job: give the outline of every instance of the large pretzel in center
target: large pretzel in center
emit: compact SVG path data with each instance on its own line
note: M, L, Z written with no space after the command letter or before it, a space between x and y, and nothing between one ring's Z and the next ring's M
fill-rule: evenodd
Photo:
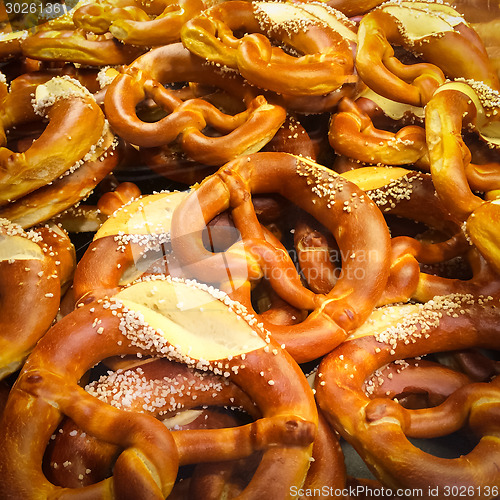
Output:
M180 273L233 291L234 297L251 307L249 298L250 284L265 275L277 293L292 306L312 312L305 321L293 327L266 326L297 360L303 361L323 355L341 342L350 330L362 324L380 297L389 275L390 257L390 239L387 226L380 211L362 190L333 172L309 160L284 153L257 153L236 159L222 167L218 172L204 180L199 187L189 194L173 213L171 231L173 255L177 259ZM318 295L303 286L290 256L280 247L268 242L253 209L252 194L279 193L319 220L335 236L343 258L342 276L328 295ZM201 234L207 223L226 209L231 209L232 218L243 239L221 253L212 253L203 246ZM171 261L168 268L172 274L179 272Z

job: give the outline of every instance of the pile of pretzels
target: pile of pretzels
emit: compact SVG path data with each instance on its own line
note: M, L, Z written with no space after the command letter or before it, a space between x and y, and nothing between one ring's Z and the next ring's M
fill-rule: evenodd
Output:
M23 17L2 5L0 16L0 498L8 500L77 499L190 500L320 498L500 498L500 55L500 7L484 0L312 0L82 0L63 14L23 29Z

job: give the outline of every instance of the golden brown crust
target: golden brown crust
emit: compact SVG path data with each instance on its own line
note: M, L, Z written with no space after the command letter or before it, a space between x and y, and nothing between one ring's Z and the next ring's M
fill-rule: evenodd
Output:
M481 403L487 399L492 402L498 400L498 386L496 382L461 386L439 406L422 410L407 410L391 399L383 398L370 399L363 391L361 386L369 374L390 362L429 353L452 349L463 349L473 345L498 349L498 298L455 294L439 297L424 305L402 306L386 309L381 326L374 320L372 328L358 331L356 336L328 356L320 366L321 377L316 379L317 398L329 421L347 439L353 444L375 475L386 485L393 488L456 485L478 486L489 484L498 487L498 476L490 468L499 452L496 440L486 437L497 433L493 405ZM422 451L409 442L406 437L432 437L444 435L461 427L470 418L470 424L483 438L470 453L459 458L443 459Z
M291 305L313 311L305 322L291 328L269 327L279 342L284 344L297 360L310 360L325 353L344 338L347 332L359 325L377 301L388 278L390 247L387 228L381 214L363 192L349 182L308 160L283 153L259 153L230 162L204 181L175 211L172 221L172 246L175 258L186 275L231 290L249 308L250 303L248 283L266 275L276 292ZM304 288L292 262L283 252L264 240L262 231L251 206L250 193L279 193L319 220L334 236L345 259L343 275L328 295L322 296ZM223 258L204 249L196 237L207 222L230 206L234 222L242 237L242 243L231 246ZM378 258L373 263L367 252L374 250ZM370 225L370 231L363 231L364 224Z
M153 499L167 496L173 485L178 465L200 461L241 458L259 450L264 450L262 461L247 491L253 495L269 488L269 478L281 477L270 489L281 496L293 485L301 484L308 469L317 423L316 407L305 377L286 352L259 330L269 342L262 340L257 342L262 346L243 355L203 364L215 371L220 363L224 374L240 386L257 405L264 417L249 425L221 431L182 431L172 434L159 422L150 416L116 409L88 394L75 384L85 371L102 358L122 354L171 352L166 339L161 340L146 323L133 325L139 317L118 299L81 307L58 322L42 340L21 373L5 410L0 441L9 449L0 459L0 468L14 472L1 475L2 488L11 499L21 493L27 498L62 491L39 473L42 451L63 414L68 415L86 432L106 441L126 447L115 463L112 489L116 492L133 484L134 495L149 491ZM12 468L22 456L18 454L19 446L32 448L31 462L15 473ZM62 345L71 350L77 348L79 362L61 360ZM104 493L111 487L109 479L79 491ZM161 343L150 347L138 340L145 333ZM180 350L176 352L187 362L193 364L198 363ZM138 461L138 457L147 463L149 471ZM72 330L71 336L66 333L69 326Z

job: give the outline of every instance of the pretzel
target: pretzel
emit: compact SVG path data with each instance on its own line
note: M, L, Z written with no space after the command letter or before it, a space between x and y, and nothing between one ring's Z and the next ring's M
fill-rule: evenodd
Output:
M149 15L153 11L159 9L153 5L146 5L137 1L141 8L134 5L119 7L111 3L100 3L84 5L74 11L73 20L77 28L98 34L103 34L109 31L115 38L126 44L138 46L158 46L180 41L180 31L183 24L192 17L200 13L204 7L202 0L176 0L164 2L156 2L165 8L154 19L150 19Z
M496 280L491 280L490 268L485 268L470 280L464 280L431 275L426 272L422 265L444 263L458 257L467 255L471 247L457 219L451 215L437 196L431 175L401 168L367 167L344 172L343 176L363 189L384 213L420 222L437 231L442 236L429 241L411 236L399 236L392 238L392 260L390 277L383 295L378 305L382 305L400 301L405 302L412 298L424 302L436 295L444 295L456 291L462 293L488 294L497 288Z
M207 176L213 174L215 170L213 166L208 166L193 160L187 155L178 144L174 143L169 145L153 148L141 148L141 157L146 165L160 175L172 181L188 185L192 185L203 180ZM273 137L260 151L275 151L301 155L315 160L320 147L313 141L298 120L289 115Z
M36 88L35 111L49 118L49 123L40 138L36 140L25 153L14 153L4 147L0 160L3 166L2 183L0 191L0 205L3 205L33 191L58 178L66 172L76 168L92 154L92 149L98 141L102 141L103 133L106 133L104 116L89 92L77 82L67 77L58 77ZM94 127L89 131L83 125L88 121L95 123Z
M375 371L373 375L364 383L364 391L371 399L378 398L389 398L395 400L407 409L414 409L434 407L444 402L452 393L466 385L473 382L466 374L456 371L436 362L418 358L403 360L397 360Z
M260 414L246 394L234 384L220 376L209 373L196 371L184 365L163 358L154 360L142 361L138 366L111 372L86 386L86 391L101 400L117 408L128 411L151 414L161 421L171 430L220 428L226 426L228 418L215 418L213 408L226 406L244 408L253 418L259 418ZM75 487L87 486L105 478L119 452L117 448L87 435L70 420L66 420L54 435L47 465L53 479L60 485ZM233 426L240 425L235 417ZM67 462L67 468L61 465Z
M44 462L47 478L52 482L64 487L76 488L91 485L112 475L112 467L119 451L118 447L93 438L82 431L71 420L66 420L54 435L55 439L49 443L45 455L51 459ZM163 419L162 423L169 429L177 431L216 429L235 427L241 422L228 413L212 409L179 411L175 416ZM180 481L176 482L168 498L185 498L192 494L191 477L184 476ZM194 467L193 478L198 474L199 469L210 469L218 466L217 462L207 464L198 464ZM239 462L222 462L230 467ZM182 491L186 484L188 492ZM251 476L254 470L246 471Z
M169 274L171 263L173 273L177 272L175 260L171 259L170 230L172 213L188 192L163 192L135 198L136 193L135 189L118 189L121 201L128 200L104 222L96 233L92 242L78 264L74 280L74 293L77 301L89 301L102 296L115 294L125 285L144 274ZM218 231L212 223L206 227L210 247L216 249L219 245L224 247L233 242L237 230L230 228L225 224L224 231ZM282 211L275 201L268 198L257 198L256 203L256 211L264 222L268 223L281 215ZM115 205L116 193L102 196L98 203L104 213L109 213ZM112 204L108 203L111 195L114 199Z
M447 5L428 2L386 2L363 17L359 25L356 67L361 79L373 90L386 98L416 106L422 106L426 104L436 89L446 81L444 75L451 78L461 77L481 81L497 89L499 85L498 78L490 63L483 44L478 36L457 11ZM406 66L396 58L391 43L400 45L413 52L420 54L425 62Z
M332 115L328 135L330 145L340 154L364 163L392 165L401 165L416 164L416 166L428 166L427 151L424 128L418 125L407 125L394 132L378 128L373 122L372 116L363 109L366 101L373 102L372 106L376 106L382 102L386 105L384 111L392 112L392 116L402 118L405 113L418 113L419 109L411 110L406 107L377 96L372 92L366 92L355 101L345 97L339 104L338 111ZM372 114L376 111L372 109Z
M467 181L465 169L470 160L470 152L462 138L462 128L469 126L474 128L483 140L489 143L492 148L496 146L498 139L495 134L495 110L500 102L498 93L479 82L467 81L449 82L440 88L426 108L426 120L428 124L426 131L431 163L431 170L438 194L451 211L463 220L485 201L472 193ZM453 133L454 141L445 141L444 136ZM454 181L447 186L444 181L445 177ZM445 127L441 132L438 126Z
M494 498L500 484L498 472L493 465L499 452L496 441L497 427L495 414L499 398L498 379L486 383L468 384L458 389L437 407L412 411L404 408L391 399L383 398L370 399L362 390L363 383L374 371L396 360L445 350L475 347L498 349L498 298L455 294L439 297L426 304L398 306L379 309L355 335L325 358L320 366L316 386L316 397L328 420L356 449L376 477L388 488L423 488L423 498L429 498L429 488L451 486L470 488L471 498ZM473 450L459 458L444 459L433 456L415 447L406 437L435 437L445 435L458 429L467 423L481 438ZM489 492L482 489L488 485Z
M74 271L74 248L60 229L47 227L41 229L25 232L18 226L5 219L0 219L1 274L2 317L0 342L1 346L0 377L3 378L17 370L38 341L49 328L58 311L62 286L64 290Z
M141 361L140 365L111 372L86 386L86 390L92 395L116 408L128 411L150 414L161 421L171 430L220 428L228 426L223 414L217 419L213 409L227 407L244 409L254 418L259 418L260 414L246 394L233 383L215 374L197 371L186 366L164 359ZM106 477L106 471L111 471L113 463L119 453L117 448L85 434L70 420L66 420L54 436L47 466L57 484L74 487L86 486ZM232 426L240 425L242 419L234 413ZM67 468L61 465L69 461Z
M105 103L106 115L115 131L121 136L133 144L146 147L158 146L170 143L177 139L191 158L207 165L220 165L240 154L257 151L270 140L286 117L285 110L279 106L269 104L263 96L254 94L248 102L246 110L233 116L224 114L211 104L201 99L193 99L183 102L159 82L197 81L201 78L208 83L216 81L218 86L224 86L223 79L203 67L201 60L191 56L179 43L154 50L137 60L116 77L106 92ZM136 106L147 97L152 98L168 115L158 121L146 123L136 116ZM207 126L211 126L220 133L222 137L208 137L201 131ZM235 86L232 80L230 87Z
M124 286L145 273L168 274L169 270L164 257L170 253L170 228L172 212L186 194L181 192L163 192L130 200L108 218L98 230L84 255L81 259L76 270L73 284L76 301L89 301L100 297L114 295ZM101 206L107 201L103 199Z
M70 62L95 66L119 65L128 64L145 51L143 48L122 44L115 40L110 34L98 35L87 33L82 29L65 29L57 30L40 30L36 33L28 37L21 43L22 53L29 58L45 61L55 61Z
M50 78L27 77L23 75L11 81L10 86L7 83L7 78L2 72L0 75L0 98L2 106L0 117L1 126L0 129L0 137L2 145L5 146L7 142L6 132L14 126L27 123L36 120L37 116L33 108L31 101L31 97L37 85L41 83L45 83Z
M40 343L25 365L5 409L0 439L5 451L0 460L2 470L10 470L13 474L1 475L2 491L12 498L24 494L25 498L68 491L53 485L39 472L43 449L64 413L87 433L125 448L115 463L113 477L71 494L104 494L111 486L116 497L123 495L126 487L130 494L144 496L147 492L151 498L165 498L171 490L180 464L242 458L259 449L264 450L262 461L245 493L256 495L265 488L280 496L286 495L291 486L301 484L307 472L317 425L317 412L307 381L296 364L267 334L250 325L239 305L226 299L226 305L204 289L166 279L136 283L110 300L81 307L57 323ZM233 429L169 433L165 426L150 416L119 410L89 395L75 384L85 371L103 357L132 353L147 354L174 359L220 373L236 383L255 401L263 417L251 424ZM192 311L201 316L204 306L203 321L213 317L214 333L225 331L220 322L231 322L232 341L224 337L216 347L214 338L189 340L185 334L196 335L201 332L175 304L182 307L176 294L188 291ZM61 360L61 349L77 349L79 362ZM155 290L166 302L146 299ZM27 446L22 458L16 451L21 443ZM14 467L18 460L23 460L25 468ZM147 468L134 456L146 460ZM36 475L37 482L25 480ZM206 348L210 345L215 348L210 354ZM58 410L49 402L57 402Z
M59 77L63 76L70 77L76 80L92 92L96 91L96 84L95 71L81 68L77 69L72 65L67 64L60 68L53 68L43 70L39 68L35 70L26 72L12 79L3 74L0 75L1 84L0 97L2 104L1 120L3 141L6 142L5 131L10 130L11 132L20 125L24 125L39 120L40 116L35 111L32 103L32 99L37 86L45 84L54 77Z
M299 499L304 500L312 495L312 492L326 492L347 491L344 458L337 438L323 416L319 413L318 433L313 446L313 461L303 485L299 488L294 487L290 491L291 495ZM244 489L245 482L256 466L256 457L250 457L241 463L229 462L210 464L200 464L194 472L189 485L188 493L181 498L212 500L220 499L224 494L229 498L237 498Z
M466 261L471 270L471 276L465 278L453 276L446 277L425 273L421 273L417 286L413 293L412 297L416 300L424 302L430 300L436 295L449 294L455 292L463 294L481 295L483 294L496 296L500 289L500 282L498 274L489 261L484 258L476 248L472 247L465 255Z
M159 419L171 430L202 429L227 427L227 416L219 415L214 418L213 407L220 405L243 409L254 418L258 418L260 414L244 392L232 383L210 373L199 373L177 363L162 359L150 361L129 369L111 373L88 385L85 389L100 399L128 411L147 412ZM117 448L99 441L87 435L68 419L53 436L48 457L47 470L56 483L68 487L82 487L103 479L112 471L111 465L119 452ZM323 416L319 413L318 432L313 447L313 460L302 489L329 487L334 489L344 487L346 478L342 452L338 440ZM192 476L189 489L189 498L220 498L221 490L235 489L233 497L242 493L245 483L239 484L242 475L249 480L257 466L260 457L250 456L240 465L236 462L198 464ZM239 416L232 411L233 426L237 425L246 415Z
M466 168L470 160L470 151L465 144L461 135L462 127L471 124L485 141L491 144L492 148L498 148L498 135L495 128L497 123L496 114L500 105L499 92L493 91L481 83L473 82L452 82L441 87L430 102L426 110L427 127L426 131L431 163L431 170L436 190L442 201L455 216L465 222L465 229L471 241L497 272L500 271L500 262L498 250L498 242L494 233L495 222L497 218L496 201L488 202L472 192L467 179ZM441 115L445 111L447 116Z
M359 189L333 172L308 160L284 153L258 153L234 160L206 179L174 210L171 229L173 255L184 275L233 291L233 296L250 309L250 283L266 276L277 293L291 305L312 312L305 321L292 327L267 326L278 341L285 345L294 358L302 361L314 359L327 352L345 338L347 332L362 323L380 297L388 276L390 248L388 230L380 212ZM302 286L300 278L290 257L278 247L266 241L251 205L251 193L278 193L311 214L333 234L345 259L342 277L327 296L317 295ZM228 208L242 239L223 253L213 254L203 247L200 234L211 219ZM375 252L377 259L369 259L370 252ZM363 230L365 223L370 227L370 231Z
M66 64L61 67L44 69L32 67L31 63L27 63L20 70L27 69L27 71L14 78L1 74L0 78L1 82L0 96L2 107L0 118L1 126L0 133L5 144L6 140L5 131L14 132L15 128L32 122L39 121L40 115L36 113L32 102L37 86L45 84L54 77L66 76L78 81L92 93L96 92L98 88L95 70L87 68L77 68L71 64ZM9 81L9 86L5 85Z
M119 157L115 152L116 144L110 130L104 127L102 136L95 145L91 146L87 154L78 159L74 152L67 158L60 158L59 162L75 159L75 164L59 177L50 182L50 172L47 172L46 185L33 190L31 186L40 186L41 179L30 173L16 172L13 181L20 174L21 182L14 189L24 188L27 194L0 208L0 216L8 219L26 228L31 227L45 221L79 202L90 194L99 181L117 164ZM68 80L70 74L95 91L95 73L83 70L76 70L73 66L68 65L55 71L41 71L25 74L15 79L11 84L9 93L5 95L4 101L5 105L2 121L5 129L12 129L31 120L39 118L34 109L40 111L39 105L43 105L43 93L46 88L56 96L55 101L63 99L66 93L70 101L77 102L81 93L82 106L72 119L96 117L101 118L102 114L93 102L89 107L91 114L84 107L84 103L91 100L90 94L74 80ZM29 143L28 152L18 148L19 153L13 153L14 165L18 168L25 161L42 161L38 157L30 158L31 152L44 147L58 131L54 130L60 119L59 114L55 114L50 118L55 121L51 131L47 131L38 142L38 147ZM33 107L31 103L31 95L35 92L39 85L43 85L39 91L39 102ZM63 148L69 142L67 138L59 137L59 143ZM68 127L76 122L66 117ZM64 75L51 82L55 74ZM40 168L40 165L28 165L28 168ZM64 113L67 109L64 105L59 113ZM88 139L94 138L96 134L86 135ZM81 147L75 151L77 155L81 151ZM29 157L23 159L23 153ZM89 143L87 139L82 146Z
M189 50L213 64L237 69L244 78L261 88L292 96L323 95L338 89L345 83L357 80L352 76L353 64L351 45L357 41L353 26L340 12L319 3L236 2L232 1L213 6L184 24L181 30L182 41ZM274 40L291 48L293 52L304 55L293 57L270 42ZM240 30L247 34L238 39L233 33Z
M75 171L66 174L53 181L48 185L39 188L0 208L0 216L17 223L25 229L46 221L70 208L78 204L89 196L97 185L118 163L121 154L116 149L116 143L111 133L108 129L105 134L92 149L84 158L83 164L77 167Z

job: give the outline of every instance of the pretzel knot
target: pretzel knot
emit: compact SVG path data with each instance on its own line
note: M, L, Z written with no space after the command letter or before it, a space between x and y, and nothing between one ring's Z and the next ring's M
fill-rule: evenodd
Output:
M463 77L485 82L488 85L498 88L498 78L490 62L483 44L478 36L457 11L445 4L426 2L386 2L363 17L360 23L358 35L359 42L356 60L356 67L362 80L373 90L383 96L396 101L418 106L426 105L435 90L445 81L444 75L452 78ZM409 65L402 64L394 55L394 49L391 44L397 44L421 56L425 62Z
M116 6L111 2L105 3L88 4L76 9L73 15L73 20L77 28L97 34L111 33L115 38L126 44L149 47L169 44L180 40L180 31L183 24L188 20L203 10L204 6L202 0L170 0L165 2L151 2L147 4L137 2L141 8L136 5Z
M500 406L500 390L498 377L491 381L471 384L460 381L442 403L434 407L415 410L406 409L390 398L373 397L362 388L371 374L389 363L425 354L474 347L499 350L498 298L457 294L435 298L426 304L397 306L377 310L364 326L354 333L351 339L340 346L322 361L316 379L316 395L320 408L325 411L329 421L358 451L374 474L385 486L393 488L425 488L452 485L474 488L471 498L495 498L494 492L500 485L496 465L500 452L498 440L498 410ZM439 458L423 451L412 444L408 438L434 438L455 432L467 424L479 438L478 443L470 453L451 459ZM492 488L489 493L482 490L485 485Z
M115 498L165 498L171 491L179 465L245 458L256 451L264 452L257 471L245 490L245 494L256 496L265 489L278 497L285 497L293 486L300 487L308 470L318 422L316 406L308 383L300 369L241 306L224 295L202 286L177 280L161 279L135 283L112 298L77 309L55 325L38 345L25 365L4 411L0 442L7 450L0 459L0 467L13 473L1 475L0 482L4 498L30 498L63 494ZM229 429L171 432L153 416L117 409L87 393L76 384L86 371L104 357L127 354L152 355L180 362L199 370L216 372L239 386L255 404L263 417L248 425ZM46 445L63 415L67 415L86 433L122 448L113 470L113 477L75 491L52 485L41 472L41 463ZM73 352L72 356L61 359L61 352ZM21 459L26 467L13 467Z
M426 164L427 149L425 139L425 130L417 125L407 125L396 132L376 128L370 114L362 109L361 100L354 101L345 97L339 104L337 112L332 116L328 134L330 144L337 153L365 163L393 165ZM367 97L360 98L366 100L373 96L373 93L366 93ZM406 110L401 105L401 117ZM393 107L398 107L398 103L392 102Z
M220 165L241 154L257 151L272 138L286 118L286 110L280 106L269 104L262 95L252 96L247 105L247 109L235 115L229 115L222 112L216 107L203 99L195 98L183 102L175 93L164 87L160 82L176 82L183 81L188 77L190 81L202 80L224 86L224 79L215 74L206 75L211 72L202 67L201 61L194 59L180 45L176 44L153 51L138 59L120 75L116 77L108 89L105 98L106 114L113 128L121 136L135 145L147 147L161 146L177 140L190 157L207 165ZM156 122L146 123L137 116L136 105L147 98L152 98L167 115ZM211 128L216 132L212 136L204 135L204 128Z
M348 332L362 323L379 299L389 274L390 240L386 224L380 211L359 188L331 171L311 161L285 153L258 153L231 161L205 180L175 210L172 219L171 233L173 256L182 275L195 278L233 292L233 296L250 308L250 284L265 276L278 294L291 305L311 312L305 321L297 325L284 327L273 325L265 325L297 360L313 359L325 353L344 339ZM317 294L304 287L292 260L283 248L268 241L253 210L252 193L278 193L312 215L332 233L340 249L343 260L342 276L327 295ZM241 238L224 252L212 253L203 246L201 234L209 221L226 209L230 209L233 220Z
M0 251L1 327L0 344L1 348L0 365L0 378L5 377L19 368L36 343L49 328L58 311L61 289L71 279L75 262L74 249L68 238L59 228L53 229L46 227L25 232L18 226L5 219L0 219Z
M308 95L323 95L338 89L345 83L355 81L353 74L353 59L351 45L355 43L356 37L353 26L345 16L323 4L254 2L237 1L216 5L186 23L181 30L182 41L189 50L212 63L236 69L250 82L264 89L293 96ZM277 41L290 48L291 55L281 48L272 45L271 41ZM248 33L239 38L236 33L240 31Z

